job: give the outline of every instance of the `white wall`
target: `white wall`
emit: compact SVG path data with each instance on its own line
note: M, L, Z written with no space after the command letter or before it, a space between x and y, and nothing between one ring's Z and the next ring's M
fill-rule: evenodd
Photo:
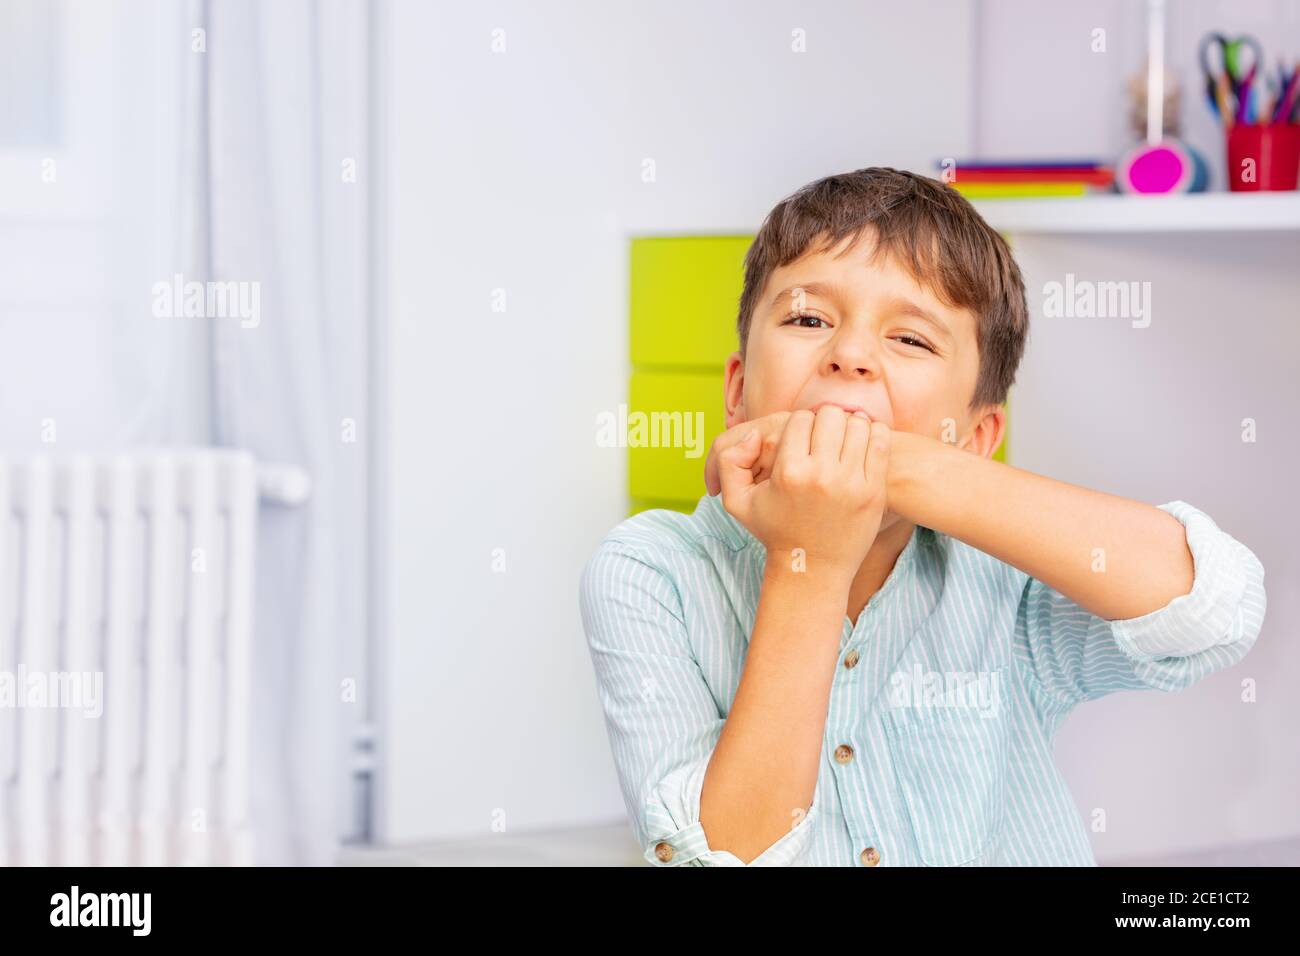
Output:
M678 3L396 4L386 7L389 219L383 235L392 321L387 348L387 545L379 558L389 573L378 835L388 843L490 832L498 809L511 831L621 819L624 814L577 607L577 576L599 539L625 515L625 452L595 446L595 416L627 399L627 232L752 228L780 197L818 176L877 163L931 171L937 157L968 154L972 60L968 3ZM791 53L793 29L806 30L807 53ZM507 312L491 311L492 289L506 290ZM491 53L492 30L505 30L506 53ZM657 182L640 181L645 157L656 161ZM506 573L492 573L493 551L505 553Z
M1296 277L1300 235L1020 237L1015 242L1034 314L1027 353L1012 397L1011 453L1014 465L1152 504L1181 499L1200 508L1256 552L1265 568L1268 609L1261 640L1241 664L1175 696L1127 693L1082 707L1067 720L1057 739L1057 758L1082 813L1106 810L1106 831L1091 834L1100 863L1300 834L1300 748L1296 744L1300 700L1290 691L1300 680L1300 655L1291 639L1300 620L1300 566L1293 543L1300 526L1287 503L1300 460L1292 435L1300 406L1300 282ZM1142 70L1145 57L1145 4L1114 0L1083 5L1000 0L981 3L977 143L984 156L1113 156L1133 142L1120 103L1128 77ZM1213 188L1223 188L1222 135L1199 92L1196 50L1200 37L1212 29L1257 35L1270 62L1300 60L1300 3L1175 1L1168 4L1166 64L1183 83L1182 134L1210 162ZM1043 319L1043 283L1064 280L1067 271L1090 281L1150 281L1154 310L1150 328L1136 329L1126 320ZM1241 421L1249 416L1259 423L1256 443L1242 443ZM1107 30L1107 53L1091 52L1092 29ZM1240 700L1245 678L1257 684L1257 703Z
M1066 720L1057 738L1057 761L1086 820L1097 807L1106 811L1106 831L1091 834L1099 862L1282 837L1300 832L1300 749L1296 744L1300 699L1290 690L1300 682L1300 656L1292 639L1300 613L1300 566L1294 542L1300 527L1290 505L1300 458L1293 436L1300 400L1300 330L1297 326L1295 263L1300 256L1300 235L1123 236L1021 240L1017 244L1033 314L1029 346L1012 397L1010 450L1015 465L1103 491L1156 504L1181 499L1203 510L1256 553L1265 568L1268 610L1258 644L1239 665L1209 677L1181 694L1123 693L1081 706ZM1067 270L1081 280L1151 282L1151 325L1135 329L1129 319L1043 317L1043 284L1064 281ZM1242 442L1244 418L1256 419L1256 442ZM1255 682L1257 702L1242 702L1243 680Z

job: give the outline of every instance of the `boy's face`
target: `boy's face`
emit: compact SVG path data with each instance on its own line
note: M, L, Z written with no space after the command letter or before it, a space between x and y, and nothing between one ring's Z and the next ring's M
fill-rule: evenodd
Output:
M975 318L968 309L949 307L887 255L868 262L875 237L867 229L856 243L849 236L835 250L811 252L772 273L752 316L745 360L734 352L726 366L726 427L776 412L810 409L827 402L859 408L892 428L924 435L988 456L998 448L1005 424L1001 405L969 411L979 369Z

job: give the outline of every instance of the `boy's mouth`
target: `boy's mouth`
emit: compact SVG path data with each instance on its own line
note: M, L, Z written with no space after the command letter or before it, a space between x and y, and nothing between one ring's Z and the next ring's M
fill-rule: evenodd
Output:
M823 406L828 405L835 405L845 410L847 414L861 413L862 416L871 419L870 414L860 406L844 403L832 401L822 401L811 406L809 410L815 413Z

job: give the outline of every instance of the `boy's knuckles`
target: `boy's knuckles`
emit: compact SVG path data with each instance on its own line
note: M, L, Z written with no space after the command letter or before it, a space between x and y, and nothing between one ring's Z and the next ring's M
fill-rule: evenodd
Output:
M744 457L744 450L738 445L733 445L726 448L718 454L718 459L720 462L733 463Z
M787 425L797 422L804 424L811 425L815 420L815 415L812 411L805 409L793 411Z
M793 457L779 457L774 465L774 475L780 473L786 480L795 481L801 481L809 472L809 462L807 458Z
M790 466L786 471L785 485L789 490L810 494L822 495L835 490L837 483L837 477L832 471L819 467L815 464L801 464Z
M797 490L800 486L800 479L796 476L792 476L788 468L778 466L773 472L769 480L774 488L782 493Z

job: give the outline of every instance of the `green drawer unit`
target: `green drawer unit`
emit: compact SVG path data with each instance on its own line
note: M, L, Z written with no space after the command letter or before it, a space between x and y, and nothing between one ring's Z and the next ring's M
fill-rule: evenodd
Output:
M669 502L660 506L692 511L705 492L703 471L708 451L714 439L725 428L725 405L723 395L723 375L719 373L662 371L633 371L628 412L629 494L633 500Z
M704 493L703 468L708 449L725 427L724 372L726 358L738 348L735 326L744 277L744 260L753 236L641 237L630 242L631 327L629 335L632 371L628 418L640 413L654 443L640 448L631 445L636 430L629 428L628 467L631 514L649 508L667 508L691 513ZM691 431L678 433L679 447L664 446L672 431L690 421ZM695 447L681 447L680 439L691 438ZM695 432L702 421L703 434Z
M630 333L631 361L634 368L653 367L721 369L727 357L739 347L735 329L744 276L742 263L753 237L694 237L634 239L631 245L631 326Z

